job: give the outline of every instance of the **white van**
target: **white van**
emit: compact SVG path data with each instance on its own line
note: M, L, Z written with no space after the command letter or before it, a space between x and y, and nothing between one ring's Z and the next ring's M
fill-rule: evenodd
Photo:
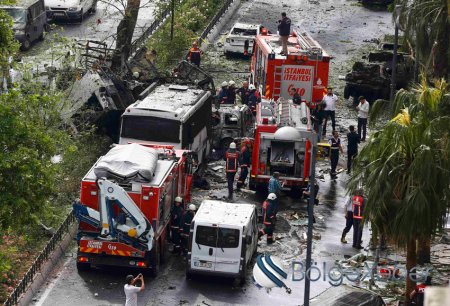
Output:
M257 214L255 205L238 203L236 204L219 201L209 200L204 200L197 212L191 224L189 244L188 259L186 275L188 278L193 274L204 274L238 278L244 283L245 277L246 268L257 248L258 237Z

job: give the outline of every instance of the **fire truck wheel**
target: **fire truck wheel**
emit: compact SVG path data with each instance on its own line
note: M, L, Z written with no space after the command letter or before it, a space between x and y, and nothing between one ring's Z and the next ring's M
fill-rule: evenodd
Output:
M156 246L152 255L151 263L150 265L151 269L150 274L151 276L155 277L158 275L160 268L161 259L161 255L159 251L159 245L156 245Z
M90 263L83 263L77 262L76 266L78 271L86 271L90 270L91 266Z
M169 256L168 251L168 247L167 242L163 242L162 249L161 247L160 262L163 264L168 262Z

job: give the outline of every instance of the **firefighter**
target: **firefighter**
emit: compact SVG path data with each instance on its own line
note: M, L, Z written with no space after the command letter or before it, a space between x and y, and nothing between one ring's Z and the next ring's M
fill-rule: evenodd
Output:
M292 87L290 90L290 94L292 97L293 104L300 105L302 101L302 99L301 95L297 92L296 88Z
M273 239L273 233L275 226L275 218L276 212L275 210L277 197L274 193L270 193L267 198L265 202L263 204L263 222L264 228L259 231L258 236L258 241L262 236L267 235L267 244L271 244L274 242Z
M236 144L237 143L233 142L229 145L229 148L226 153L225 155L226 165L226 175L228 187L228 198L230 201L233 200L233 186L236 173L238 168L239 160L239 153L236 149Z
M230 104L235 104L236 98L236 93L235 82L232 80L231 79L228 83L228 98L227 103Z
M242 87L237 90L239 91L237 91L240 96L241 100L241 103L245 105L248 105L249 101L250 91L249 86L247 81L244 81Z
M332 179L335 179L337 174L336 172L336 168L338 164L339 156L339 152L343 153L343 151L340 138L339 139L339 135L337 131L333 131L333 136L329 141L329 143L331 147L330 157L331 167L331 172L330 174Z
M221 85L221 89L219 90L218 97L218 102L221 104L229 104L228 99L229 94L228 93L228 83L227 81L223 81Z
M196 207L194 204L190 204L187 211L184 214L181 221L180 233L182 246L183 250L183 254L187 254L188 250L188 246L189 238L191 223L195 215Z
M239 178L237 184L237 191L240 191L240 188L246 185L245 182L248 175L248 168L251 163L251 158L250 147L251 143L249 138L245 138L244 143L242 146L240 154L240 167L241 169Z
M255 114L256 116L256 106L258 102L258 93L257 93L255 85L251 84L250 83L249 88L250 92L248 101L248 105L254 116Z
M269 180L268 187L268 192L269 194L274 193L276 196L277 197L273 200L275 205L275 215L278 211L278 207L279 201L278 199L280 195L281 191L283 185L280 183L279 179L280 173L275 171L272 176Z
M174 246L174 250L173 251L174 253L178 253L180 251L181 247L180 232L180 228L181 220L183 216L183 201L181 197L176 197L172 208L171 215L171 228L172 242Z
M198 48L198 44L197 41L194 41L192 45L192 49L191 47L187 56L187 60L191 62L193 64L199 67L200 66L201 56L203 53L203 51L202 50Z
M363 189L357 191L357 195L352 198L353 216L353 243L352 247L356 249L363 249L361 242L363 230L363 224L362 219L366 201L363 197Z

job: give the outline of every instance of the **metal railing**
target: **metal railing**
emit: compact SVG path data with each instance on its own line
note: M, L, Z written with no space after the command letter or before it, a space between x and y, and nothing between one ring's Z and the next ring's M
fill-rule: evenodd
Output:
M44 248L40 253L17 286L5 302L3 306L12 306L17 304L22 294L25 293L30 284L32 283L36 274L40 271L42 267L47 261L51 256L54 250L58 247L65 236L69 231L71 225L76 219L73 210L66 218Z
M229 7L235 0L226 0L223 5L222 7L216 14L205 29L200 36L201 41L202 40L206 38L209 33L216 24L218 21L222 16L228 9Z

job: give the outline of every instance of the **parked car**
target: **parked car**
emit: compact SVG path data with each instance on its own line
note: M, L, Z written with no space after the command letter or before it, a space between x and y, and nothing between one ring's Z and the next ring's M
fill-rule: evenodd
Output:
M81 23L85 14L90 13L95 13L97 8L97 0L45 0L47 15L48 19L59 20L72 20Z
M24 52L29 49L35 40L43 40L45 35L45 31L47 27L47 19L45 13L45 9L44 0L18 0L15 5L6 5L0 6L0 8L8 13L13 18L13 29L15 37L21 44L21 48Z
M227 36L225 41L224 48L225 55L228 55L232 53L237 53L247 55L252 54L253 45L253 41L256 36L260 34L260 32L263 27L258 24L254 24L236 23L231 30Z

